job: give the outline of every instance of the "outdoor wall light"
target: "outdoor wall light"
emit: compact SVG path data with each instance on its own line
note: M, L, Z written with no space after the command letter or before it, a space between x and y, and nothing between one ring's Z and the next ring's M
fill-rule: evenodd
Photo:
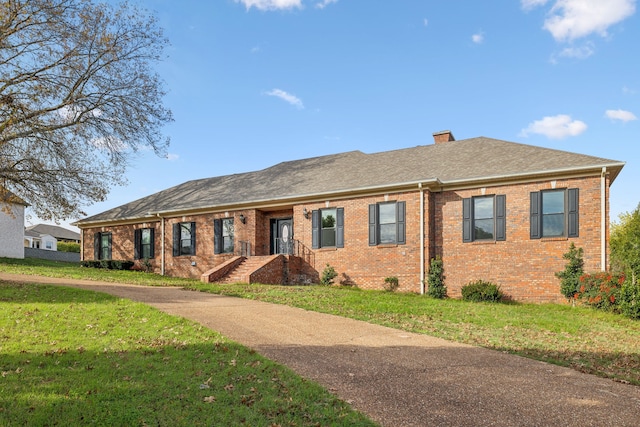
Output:
M309 213L306 207L304 208L303 209L303 215L307 220L309 217Z
M246 217L242 214L240 214L239 217L240 222L244 224L246 223Z

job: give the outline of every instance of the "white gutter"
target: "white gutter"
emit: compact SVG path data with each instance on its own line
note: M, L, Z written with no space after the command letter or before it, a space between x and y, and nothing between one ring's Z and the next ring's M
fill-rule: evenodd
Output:
M424 192L423 188L422 183L419 183L418 186L420 193L420 258L420 294L424 296L425 290L425 286L424 282L425 278L425 251L424 247L425 243L424 222Z
M601 179L601 271L607 271L606 243L606 182L607 168L602 166Z

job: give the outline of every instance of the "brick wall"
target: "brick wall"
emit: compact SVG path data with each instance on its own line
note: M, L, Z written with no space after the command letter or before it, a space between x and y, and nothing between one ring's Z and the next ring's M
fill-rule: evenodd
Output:
M439 254L443 258L446 284L450 296L459 297L461 286L479 279L493 281L501 286L505 293L515 299L534 301L560 301L559 282L554 273L563 269L566 262L562 257L571 242L584 249L585 269L589 271L600 270L600 176L586 178L539 182L462 190L424 193L425 275L431 258ZM240 241L251 241L253 255L269 255L272 219L293 217L294 238L310 251L312 244L311 216L304 218L303 209L344 208L344 248L323 248L313 250L312 266L288 260L289 281L295 281L299 278L319 277L328 263L339 273L336 282L347 282L366 289L382 289L385 277L398 276L400 292L420 292L420 193L416 187L415 191L349 199L307 203L275 211L246 210L226 213L191 215L165 219L165 271L167 275L197 278L210 269L231 259L235 254L214 255L213 246L214 237L213 222L215 218L234 217L236 250ZM554 188L579 188L579 238L564 238L530 239L530 192ZM506 241L462 243L462 198L484 195L506 194ZM406 205L406 244L368 246L368 205L388 201L404 201ZM134 248L133 237L135 228L155 227L155 258L152 262L155 272L160 272L161 246L161 223L157 221L125 226L84 229L84 259L93 259L93 233L98 232L113 232L112 259L133 259ZM172 228L174 223L196 221L196 256L172 256ZM245 224L238 219L241 212L246 219Z
M450 296L459 297L462 285L479 279L488 280L500 285L506 294L518 300L539 301L563 301L559 290L559 280L554 276L555 272L563 270L566 263L562 256L568 249L571 242L584 249L585 271L600 271L600 220L601 216L600 197L600 177L555 181L555 188L579 188L579 238L554 238L530 239L530 192L553 188L552 180L520 185L485 188L485 195L506 194L506 241L462 243L462 198L482 195L482 189L444 192L435 195L435 217L436 253L442 256L446 278L445 282Z
M321 274L327 264L332 265L338 274L334 282L349 281L364 289L383 289L384 279L390 276L399 277L399 291L420 292L420 256L419 243L420 196L418 191L411 193L396 193L372 197L363 197L350 200L340 200L306 204L295 208L294 237L302 242L308 248L312 247L312 233L311 214L307 220L301 215L304 207L310 212L317 209L336 208L344 208L344 248L321 248L315 250L315 269ZM368 246L368 213L369 205L387 201L406 201L406 245L390 245Z

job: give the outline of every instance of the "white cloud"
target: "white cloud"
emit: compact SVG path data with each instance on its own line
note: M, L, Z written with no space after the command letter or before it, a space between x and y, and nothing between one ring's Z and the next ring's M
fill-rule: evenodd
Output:
M428 26L428 20L429 19L425 18L423 19L423 23L425 27Z
M523 9L528 11L536 7L541 6L547 3L549 1L547 0L521 0L521 4Z
M251 7L255 7L256 9L265 11L270 10L282 10L298 8L302 8L301 0L233 0L237 3L243 3L248 11Z
M633 89L626 86L625 85L622 89L622 91L624 94L628 94L632 95L636 94L636 90Z
M574 120L568 115L560 115L544 117L542 120L538 120L531 123L524 129L520 132L519 136L527 137L531 134L540 134L552 139L562 139L571 136L576 136L582 133L587 129L587 125L583 122L578 120Z
M481 32L474 34L471 38L473 42L477 44L481 44L484 40L484 34Z
M613 120L619 120L625 122L637 120L637 117L631 112L619 109L617 110L608 110L605 112L605 116Z
M269 96L274 96L279 98L300 109L304 109L304 106L301 100L297 97L282 90L278 89L274 89L265 93L265 94Z
M168 161L175 161L179 159L179 155L177 154L172 153L168 153L166 157Z
M330 4L335 3L337 3L338 0L323 0L315 4L315 6L316 8L323 9Z
M595 50L592 43L588 43L584 45L579 47L568 47L563 49L557 56L564 57L581 59L585 59L594 54Z
M548 16L545 21L543 28L550 32L557 41L571 41L596 33L602 36L606 36L609 27L620 22L634 14L636 0L554 0ZM521 4L524 10L528 10L547 4L548 0L521 0Z

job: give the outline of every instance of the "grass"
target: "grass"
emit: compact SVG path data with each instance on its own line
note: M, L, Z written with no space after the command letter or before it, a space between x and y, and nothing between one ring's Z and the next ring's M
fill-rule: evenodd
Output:
M285 367L278 365L200 325L182 318L167 315L146 305L95 292L62 287L1 282L0 290L0 426L90 425L103 426L185 426L240 425L303 426L333 425L340 426L371 426L375 424L315 383L302 379Z
M458 300L437 300L418 295L321 286L285 286L236 284L232 285L205 284L194 280L180 279L176 282L151 274L96 270L90 274L96 274L101 279L143 284L147 280L156 284L173 284L196 290L289 305L311 310L353 318L408 331L426 334L515 354L572 368L582 372L593 374L640 386L640 322L617 315L588 308L556 304L505 304L471 303ZM84 274L82 267L56 266L45 267L29 266L31 274L56 275L68 270L76 275ZM0 271L21 272L22 268L19 261L9 264L0 259Z

